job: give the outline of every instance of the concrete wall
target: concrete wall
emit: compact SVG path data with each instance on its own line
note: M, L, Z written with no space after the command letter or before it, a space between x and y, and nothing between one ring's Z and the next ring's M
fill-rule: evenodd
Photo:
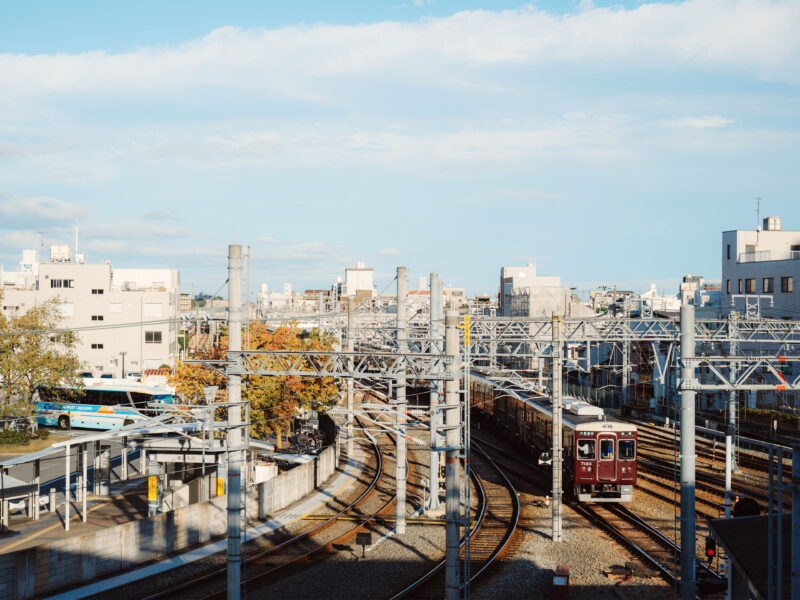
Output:
M201 504L194 504L152 517L131 522L29 549L0 555L0 598L21 600L52 593L65 588L87 582L170 554L224 535L227 531L227 496L219 496ZM246 514L250 522L262 521L322 485L335 471L339 457L339 444L335 443L323 451L315 460L299 466L272 479L248 488Z

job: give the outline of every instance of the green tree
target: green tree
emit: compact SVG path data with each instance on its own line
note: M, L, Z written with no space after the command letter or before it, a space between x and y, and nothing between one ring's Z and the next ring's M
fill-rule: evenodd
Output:
M75 350L79 338L75 332L59 329L64 319L58 308L58 299L53 299L35 307L18 316L6 317L0 313L0 414L7 416L31 415L33 408L31 401L36 387L66 384L81 387L81 381L77 375L82 367Z

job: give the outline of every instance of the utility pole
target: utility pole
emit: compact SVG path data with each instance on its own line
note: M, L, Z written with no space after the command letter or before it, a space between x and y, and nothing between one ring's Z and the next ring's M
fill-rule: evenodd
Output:
M321 336L323 332L323 322L324 304L324 300L323 293L319 291L318 296L318 310L319 328L319 332Z
M121 353L120 351L122 365L121 366L122 371L121 378L125 380L125 357L127 353L126 351L122 351Z
M555 542L563 542L562 525L562 392L562 362L561 333L562 319L561 315L554 313L552 317L552 379L551 384L553 423L552 428L552 539Z
M629 404L629 399L630 389L629 389L631 369L630 358L630 340L625 339L622 343L622 358L623 362L622 369L622 404L625 405ZM626 299L626 319L627 315L627 296Z
M353 428L354 416L353 412L354 408L354 381L352 377L347 377L346 399L347 403L347 455L351 460L354 455L354 441ZM352 297L348 297L347 324L347 352L350 353L348 360L348 368L351 372L353 368L353 361L352 354L354 351L355 329L355 318L354 309L355 299Z
M429 481L430 491L426 511L433 512L440 510L439 491L439 479L440 457L439 452L435 450L440 444L438 431L441 413L438 408L439 396L442 386L442 381L431 382L430 403L430 443L429 466ZM431 342L430 350L431 354L439 353L440 349L436 348L434 341L443 341L443 332L442 328L443 312L441 286L438 273L431 272L429 289L430 295L430 327L429 327Z
M244 328L245 332L245 349L250 350L250 247L248 243L245 248L246 248L246 267L245 288L246 290L245 301Z
M792 495L791 560L791 596L792 600L796 600L800 599L800 446L794 446L792 454Z
M228 430L227 434L228 452L228 473L227 523L228 529L227 560L227 600L240 600L241 584L241 466L242 455L241 383L240 364L228 368ZM228 315L229 351L242 351L242 245L230 245L228 260L229 264Z
M395 393L396 402L395 411L397 437L396 484L397 495L396 504L396 531L398 535L404 534L406 526L406 443L405 430L407 406L406 393L406 376L402 374L396 378ZM407 352L408 348L408 335L407 328L408 324L407 309L408 287L408 267L397 267L397 347L400 354Z
M447 310L445 317L445 353L452 361L445 367L450 377L445 381L446 469L446 553L445 566L446 600L460 600L460 552L459 548L461 515L460 510L460 430L461 426L458 381L457 377L459 369L457 362L459 341L457 328L459 311Z
M728 405L728 421L726 429L725 446L726 457L725 462L725 518L731 518L732 492L732 473L735 468L734 461L734 439L736 420L736 410L737 390L733 389L729 390ZM736 315L732 313L729 316L729 336L734 339L737 329L736 322ZM737 364L731 360L730 367L729 380L735 383L737 375ZM738 355L738 343L732 341L729 345L729 355L734 356Z
M695 480L695 410L696 392L686 387L696 384L696 368L693 362L688 364L686 359L693 359L695 355L695 315L694 306L684 303L680 310L680 351L682 363L681 370L680 447L681 504L680 508L681 528L681 567L680 571L681 581L681 600L694 600L696 595L696 547Z

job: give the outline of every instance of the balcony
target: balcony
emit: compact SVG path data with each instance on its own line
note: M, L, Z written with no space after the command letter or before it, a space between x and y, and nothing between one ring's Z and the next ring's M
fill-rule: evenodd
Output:
M738 259L738 263L751 263L758 262L767 261L771 260L771 251L756 251L758 252L740 253Z
M768 251L762 251L743 253L739 253L737 262L740 264L749 263L753 263L776 260L800 260L800 250L794 250L779 252L774 257L772 251L766 250Z

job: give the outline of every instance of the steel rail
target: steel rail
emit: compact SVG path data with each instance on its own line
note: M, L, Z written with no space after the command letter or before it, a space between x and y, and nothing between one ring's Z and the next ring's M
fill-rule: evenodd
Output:
M518 494L511 481L493 459L481 448L473 442L473 451L477 451L500 478L511 499L512 511L505 533L498 542L489 541L495 545L488 556L478 559L481 563L476 571L470 571L470 584L478 579L494 564L496 560L507 548L517 530L520 514L520 506ZM443 560L421 577L404 589L392 596L389 600L398 600L411 597L417 598L423 595L434 597L435 592L443 591L443 583L434 590L427 590L428 594L424 588L435 584L433 580L442 572L445 563ZM469 533L470 545L475 542L482 531L486 531L486 526L490 505L488 499L489 495L483 481L474 466L470 471L479 493L480 501L478 518ZM466 542L466 537L461 543L462 549Z
M248 565L322 532L332 526L339 518L357 508L368 496L372 494L384 473L383 457L376 441L369 440L375 450L376 464L375 475L370 483L360 495L350 504L329 518L313 527L287 539L265 550L248 557L244 562ZM173 598L176 593L194 588L217 578L226 576L226 568L220 568L178 584L172 585L168 588L159 592L142 598L142 600L165 600ZM218 597L216 593L206 597L209 598ZM247 579L243 584L252 580Z

